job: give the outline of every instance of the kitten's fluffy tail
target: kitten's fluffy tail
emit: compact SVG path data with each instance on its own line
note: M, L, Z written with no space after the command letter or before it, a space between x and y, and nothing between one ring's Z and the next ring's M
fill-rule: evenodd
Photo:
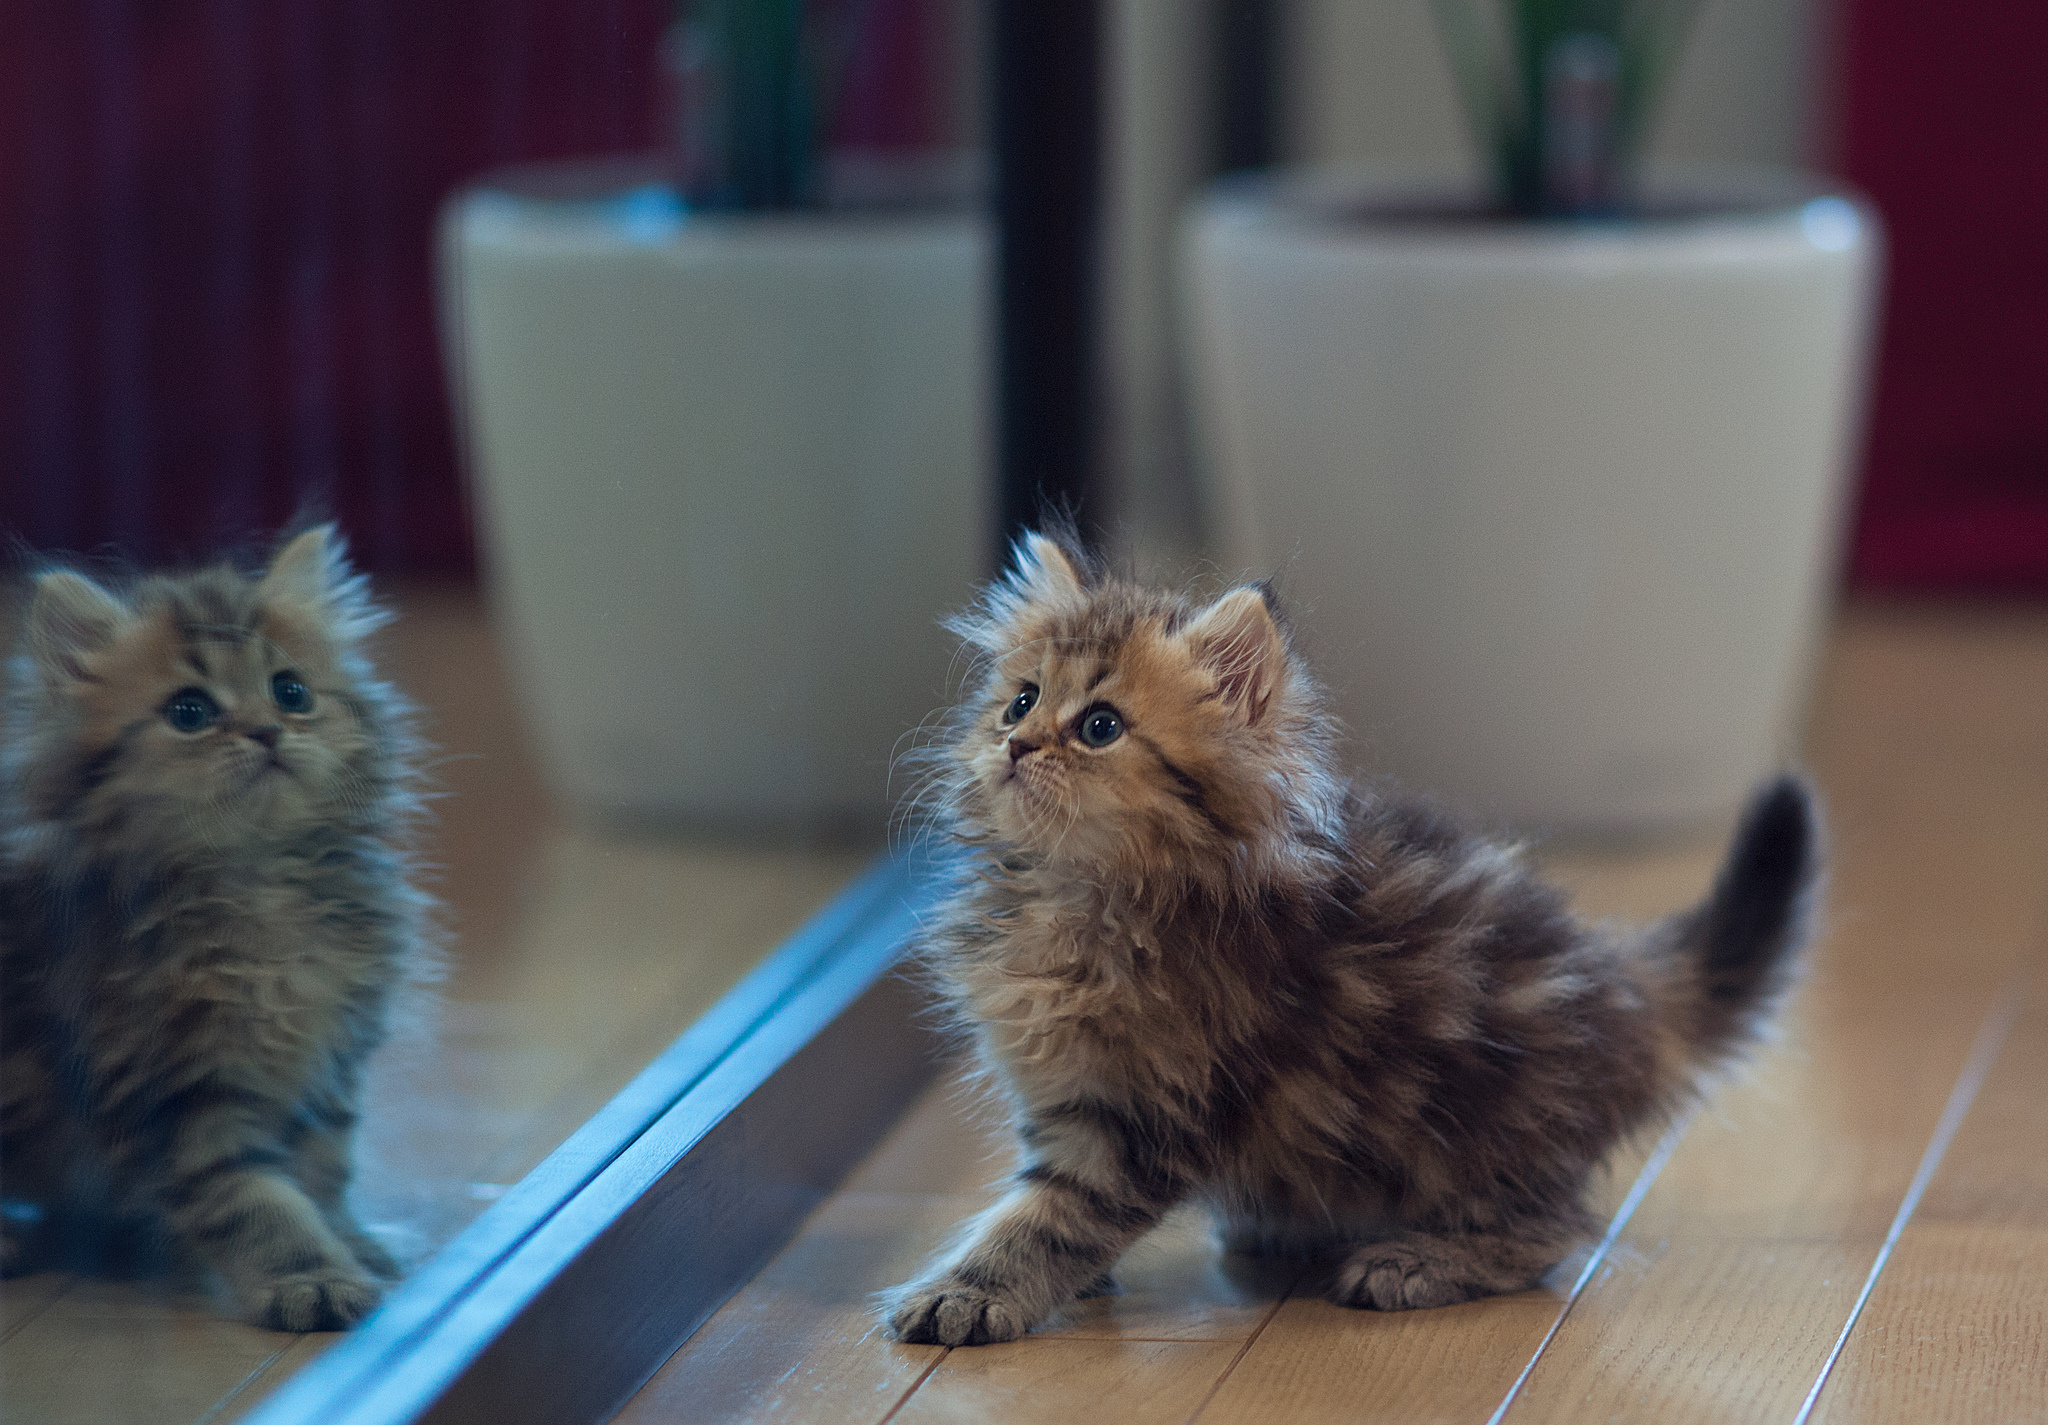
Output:
M1803 778L1785 773L1759 789L1748 804L1714 885L1702 904L1663 923L1657 936L1670 971L1667 1012L1698 1060L1710 1064L1725 1060L1761 1035L1777 1005L1797 979L1816 913L1823 858L1823 831L1817 796Z

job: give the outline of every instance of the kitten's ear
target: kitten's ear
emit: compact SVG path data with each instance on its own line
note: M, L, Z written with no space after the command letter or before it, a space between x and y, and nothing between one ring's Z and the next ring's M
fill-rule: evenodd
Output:
M110 645L131 612L119 599L82 575L66 570L53 570L38 577L28 625L28 643L37 665L51 681L79 681L91 678L90 662L92 655Z
M1020 595L1028 602L1060 602L1081 596L1085 591L1084 581L1073 560L1057 541L1041 533L1031 531L1018 541L1015 547L1011 580Z
M342 642L350 643L385 623L388 617L371 602L365 578L350 569L345 544L332 524L310 528L286 542L257 586L258 597L270 606L296 610L313 618Z
M1196 659L1216 676L1225 702L1240 712L1249 726L1259 723L1286 672L1286 645L1269 607L1264 589L1244 586L1222 596L1185 629L1182 635Z
M971 644L998 655L1009 652L1016 644L1027 618L1046 609L1083 605L1088 594L1084 566L1059 540L1037 532L1024 534L1013 546L1011 566L985 589L979 604L946 621L946 627Z
M347 567L339 540L331 524L310 528L284 544L259 585L259 595L267 602L298 605L310 609L324 609L338 581L347 577Z

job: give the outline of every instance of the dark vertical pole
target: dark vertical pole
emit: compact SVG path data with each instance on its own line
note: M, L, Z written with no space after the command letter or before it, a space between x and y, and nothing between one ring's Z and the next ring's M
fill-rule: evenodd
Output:
M1214 164L1219 173L1268 167L1280 160L1282 143L1280 128L1281 0L1215 0L1213 39L1214 49Z
M1001 538L1005 542L1036 522L1047 502L1071 508L1085 531L1095 465L1096 401L1096 255L1101 107L1101 21L1099 0L993 0L993 133L998 241L998 419Z

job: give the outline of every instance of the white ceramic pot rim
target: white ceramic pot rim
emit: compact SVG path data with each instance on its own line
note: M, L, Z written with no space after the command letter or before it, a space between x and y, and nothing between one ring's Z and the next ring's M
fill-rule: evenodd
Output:
M646 243L683 234L728 237L758 233L801 234L925 227L934 222L981 216L987 206L975 156L944 152L882 157L863 163L863 154L834 156L841 166L874 169L893 176L894 188L877 178L822 206L768 211L689 210L675 189L669 159L658 151L597 160L566 160L515 165L484 173L458 198L468 210L467 221L487 220L495 206L531 228L536 212L551 207L554 228L583 227Z
M1858 408L1880 234L1875 219L1836 186L1795 172L1666 171L1655 178L1695 200L1690 216L1622 224L1483 220L1474 186L1378 170L1289 172L1218 195L1188 213L1183 253L1204 460L1225 566L1276 572L1305 617L1303 638L1356 742L1358 766L1430 791L1491 821L1549 831L1656 832L1724 814L1791 749L1835 546L1840 491ZM1465 220L1367 216L1418 199L1465 204Z
M1473 181L1440 171L1356 165L1313 165L1225 180L1201 202L1206 217L1230 227L1261 230L1323 245L1479 255L1551 251L1684 249L1703 243L1718 246L1747 237L1773 242L1789 238L1826 252L1844 251L1876 231L1872 210L1854 190L1827 176L1789 169L1741 165L1670 165L1649 167L1639 187L1644 199L1638 216L1602 219L1523 219L1490 215L1484 191Z

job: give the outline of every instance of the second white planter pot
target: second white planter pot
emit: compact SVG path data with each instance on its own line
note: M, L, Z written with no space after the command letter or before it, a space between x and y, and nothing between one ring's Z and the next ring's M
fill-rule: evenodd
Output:
M891 749L942 699L951 647L937 620L968 600L988 558L987 229L973 214L683 219L658 188L575 202L496 186L462 196L446 215L444 289L481 508L482 555L537 741L559 793L585 811L717 827L880 829L901 786L890 782ZM576 173L543 173L550 189L576 186Z
M1874 219L1854 201L1788 175L1694 177L1662 200L1669 215L1624 225L1513 224L1444 216L1437 191L1358 174L1323 174L1216 193L1189 214L1183 250L1198 412L1224 559L1235 567L1278 574L1369 771L1385 770L1497 820L1550 829L1638 831L1714 816L1734 807L1755 778L1788 756L1835 562L1843 484L1859 426L1879 252Z

